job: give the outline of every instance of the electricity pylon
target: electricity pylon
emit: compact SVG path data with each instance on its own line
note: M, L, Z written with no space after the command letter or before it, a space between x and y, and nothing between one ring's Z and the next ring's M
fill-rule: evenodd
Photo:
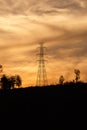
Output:
M45 46L44 48L44 43L41 42L40 45L39 50L39 55L38 53L39 57L38 63L39 61L38 67L37 78L36 82L36 86L47 86L48 84L46 71L45 64L46 59L45 61L44 57L45 53L44 54Z

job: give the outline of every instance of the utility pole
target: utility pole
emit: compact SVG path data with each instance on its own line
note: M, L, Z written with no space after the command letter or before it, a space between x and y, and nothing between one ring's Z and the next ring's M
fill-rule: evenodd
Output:
M44 57L45 53L44 54L45 46L44 48L44 43L41 42L40 44L39 51L39 55L38 53L39 57L38 64L39 62L38 67L37 78L36 82L36 86L47 86L48 84L46 71L45 64L46 59L45 61Z

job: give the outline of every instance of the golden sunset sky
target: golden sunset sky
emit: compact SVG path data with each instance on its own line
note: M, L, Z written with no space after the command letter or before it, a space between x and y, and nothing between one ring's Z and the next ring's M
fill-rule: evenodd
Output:
M36 85L36 78L38 66L37 59L38 61L38 56L37 56L39 44L40 42L44 42L44 46L48 47L47 48L46 51L46 58L48 61L46 64L47 75L49 84L53 84L57 83L60 75L64 75L65 79L65 81L69 81L74 79L75 76L74 71L75 67L81 71L81 80L86 81L87 81L87 0L32 0L0 0L0 62L3 66L3 72L7 75L13 75L18 74L21 76L23 84L22 86L25 87L33 85Z

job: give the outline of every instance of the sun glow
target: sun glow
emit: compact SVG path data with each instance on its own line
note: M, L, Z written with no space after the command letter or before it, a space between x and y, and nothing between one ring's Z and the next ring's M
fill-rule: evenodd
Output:
M56 0L52 1L48 0L49 1L45 0L44 1L40 0L37 2L34 0L27 0L23 1L17 0L13 2L12 0L2 0L4 1L0 3L0 62L3 66L3 73L7 73L5 74L10 75L18 74L20 75L23 81L23 83L22 87L32 86L36 85L36 82L38 66L37 59L38 61L38 54L37 56L38 51L39 43L43 41L44 41L46 47L46 58L48 61L46 64L47 73L48 79L49 84L53 84L58 83L58 79L60 75L64 75L65 79L65 81L74 79L74 69L76 68L80 69L81 73L81 80L86 81L87 81L87 68L86 70L87 62L87 17L86 19L87 13L87 6L86 8L87 2L84 0L75 0L71 2L71 0L67 0L63 1Z

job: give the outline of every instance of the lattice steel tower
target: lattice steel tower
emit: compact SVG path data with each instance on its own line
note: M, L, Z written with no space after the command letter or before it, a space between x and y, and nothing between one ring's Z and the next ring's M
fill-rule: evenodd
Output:
M45 64L46 59L45 61L44 57L45 53L44 54L45 46L44 48L44 43L40 43L39 52L38 56L39 54L39 58L38 62L39 62L37 75L36 86L47 86L48 84L46 71Z

